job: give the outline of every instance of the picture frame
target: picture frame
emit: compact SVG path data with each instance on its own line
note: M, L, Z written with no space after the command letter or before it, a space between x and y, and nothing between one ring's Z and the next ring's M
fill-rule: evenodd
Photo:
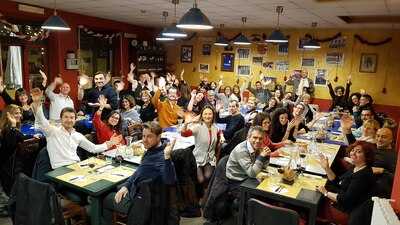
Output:
M203 44L202 49L202 55L208 56L211 55L211 46L212 48L211 44Z
M317 69L316 72L315 77L314 84L318 86L326 86L327 82L327 73L328 75L327 69Z
M314 67L315 65L315 58L302 58L301 62L301 66L304 67Z
M281 43L279 44L278 45L278 54L279 56L283 56L288 54L288 50L289 44L287 43Z
M193 55L193 46L191 45L182 45L181 48L181 62L184 63L192 63Z
M239 48L237 49L238 59L249 59L250 57L250 48Z
M221 56L221 71L233 72L234 71L234 67L235 55L234 53L222 53Z
M253 64L261 66L263 62L263 57L261 56L253 56L252 58L252 62Z
M366 73L376 73L377 69L378 59L378 55L375 53L363 53L361 54L360 63L359 72Z
M237 68L237 74L240 76L250 76L251 72L251 66L249 65L238 65Z
M344 54L341 52L328 52L326 55L326 64L329 65L343 65L344 59Z
M209 64L200 63L199 66L199 72L202 73L207 73L211 72L209 70Z
M275 67L277 71L288 71L289 69L289 61L276 61L275 63Z

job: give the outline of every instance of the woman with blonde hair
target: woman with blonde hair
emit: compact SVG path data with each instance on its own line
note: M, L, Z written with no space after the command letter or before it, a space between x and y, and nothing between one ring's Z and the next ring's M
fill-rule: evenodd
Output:
M8 195L10 194L11 188L14 181L14 166L15 154L18 144L24 142L24 136L19 130L21 125L22 115L22 111L20 107L13 104L9 104L4 110L0 119L0 135L1 141L0 152L2 156L0 160L0 179L4 192Z

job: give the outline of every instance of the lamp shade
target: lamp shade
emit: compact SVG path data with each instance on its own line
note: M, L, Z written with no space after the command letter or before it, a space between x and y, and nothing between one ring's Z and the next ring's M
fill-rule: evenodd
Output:
M215 41L214 45L219 46L228 46L229 43L226 40L221 34L219 37L218 35L216 42Z
M288 40L284 35L279 29L275 29L267 38L268 39L265 39L266 42L275 43L287 43L288 41Z
M236 37L233 43L233 44L238 45L250 45L251 43L248 39L247 37L242 34L241 34L237 37Z
M192 8L186 13L185 13L176 26L179 28L185 29L206 30L212 29L213 27L211 23L207 17L202 13L200 9L199 10L196 6Z
M172 37L170 37L164 36L159 34L159 35L156 36L156 41L172 41L176 39Z
M317 49L321 48L320 44L315 40L313 39L311 39L303 45L303 48L306 49Z
M171 37L182 38L187 37L187 34L177 27L176 28L176 24L174 24L170 26L163 29L163 31L161 33L162 36Z
M60 17L56 15L56 13L50 17L42 24L41 28L44 29L51 30L68 31L70 30L70 28L64 20Z

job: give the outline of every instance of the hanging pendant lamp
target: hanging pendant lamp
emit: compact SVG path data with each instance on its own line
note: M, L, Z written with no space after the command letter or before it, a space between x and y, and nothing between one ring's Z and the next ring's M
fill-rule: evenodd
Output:
M175 25L177 25L176 20L176 9L177 5L179 2L179 0L172 0L172 2L174 5L174 21L175 21L172 25L165 28L163 30L161 34L164 36L168 37L181 38L187 37L187 34L180 29Z
M56 6L56 0L54 2L55 7L54 8L54 14L47 19L42 25L41 28L43 29L61 31L68 31L71 29L68 25L62 18L57 15Z
M214 45L218 46L222 46L224 47L229 45L229 43L224 37L221 33L218 32L218 36L217 37L216 42L214 42ZM220 24L220 29L221 31L224 27L224 24Z
M318 43L312 36L303 46L304 49L317 49L321 48L320 43ZM317 25L317 22L313 22L312 25L313 28L315 29Z
M165 36L161 33L164 33L162 32L159 34L157 35L155 39L157 40L155 41L172 41L176 39L172 37ZM168 13L167 11L163 11L162 15L163 17L164 24L166 24L167 16L168 18Z
M250 45L251 43L245 35L242 34L244 33L239 33L241 34L237 37L235 39L233 43L233 44L238 45ZM243 28L245 23L246 23L247 19L246 17L242 17L242 21L243 25Z
M280 18L280 14L282 14L283 10L283 6L277 6L276 11L278 15L277 23L277 27L273 31L265 40L266 42L273 43L287 43L288 41L288 40L285 36L280 30L279 26Z
M209 30L213 28L210 21L209 20L202 12L198 7L197 9L197 1L195 0L193 8L192 8L181 18L176 26L179 28L183 29L204 30Z

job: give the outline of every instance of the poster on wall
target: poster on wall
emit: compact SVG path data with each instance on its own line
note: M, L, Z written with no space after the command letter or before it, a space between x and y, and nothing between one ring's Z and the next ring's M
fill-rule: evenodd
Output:
M346 45L346 37L339 37L335 39L331 41L330 40L329 47L330 48L344 48Z
M205 64L201 63L199 65L199 72L202 73L209 73L209 64Z
M184 63L192 63L193 51L193 46L191 45L182 45L181 48L181 62Z
M362 53L361 55L359 72L366 73L376 73L377 70L378 56L377 54L369 53Z
M325 86L326 86L327 82L327 70L325 69L317 69L316 72L315 79L314 83L316 84L314 85Z
M251 70L249 65L238 65L237 68L237 74L241 76L249 76L251 71L249 70Z
M315 63L315 59L313 58L302 58L301 65L303 67L314 67Z
M263 61L263 57L261 56L256 56L258 57L253 57L252 59L252 63L256 65L260 65L261 66Z
M330 52L326 54L326 64L331 65L343 65L344 57L343 59L344 55L344 54L340 52Z
M211 44L203 44L202 49L202 55L209 56L207 55L211 55Z
M289 67L289 62L287 61L277 61L275 64L276 70L279 71L288 71Z
M250 49L248 48L239 48L237 49L238 59L249 59L250 55Z
M282 43L278 44L278 55L282 56L283 55L287 55L288 53L288 43Z
M266 69L273 69L274 62L270 61L265 62L263 64L263 68Z
M234 70L234 54L232 53L222 53L221 56L221 71L233 72Z

